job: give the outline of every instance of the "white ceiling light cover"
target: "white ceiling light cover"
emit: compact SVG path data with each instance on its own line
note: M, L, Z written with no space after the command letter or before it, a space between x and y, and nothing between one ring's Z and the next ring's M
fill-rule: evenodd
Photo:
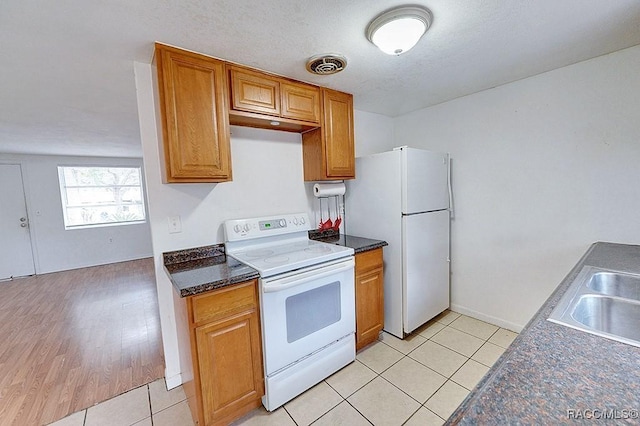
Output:
M428 9L415 6L407 6L388 11L380 15L371 22L367 28L367 38L383 52L390 55L399 55L406 52L416 45L419 40L430 27L432 20L432 14Z

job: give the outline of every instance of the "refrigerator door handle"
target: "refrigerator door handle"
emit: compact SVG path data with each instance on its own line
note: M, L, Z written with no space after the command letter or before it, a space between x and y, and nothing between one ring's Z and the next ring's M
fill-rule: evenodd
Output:
M454 216L453 195L452 191L451 172L451 158L449 154L447 157L447 180L449 199L449 204L450 218L453 219L455 215Z

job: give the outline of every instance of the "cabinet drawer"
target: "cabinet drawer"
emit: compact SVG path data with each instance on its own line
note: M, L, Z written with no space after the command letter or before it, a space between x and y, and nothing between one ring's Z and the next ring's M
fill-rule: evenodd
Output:
M356 274L378 268L381 268L383 265L383 253L382 248L379 248L368 251L356 254L355 258L356 266L355 264Z
M231 108L235 110L274 115L280 115L280 85L278 80L267 76L263 74L231 66L229 67L231 86Z
M201 295L193 296L191 301L193 314L192 323L194 324L213 321L241 312L253 309L257 306L256 293L256 281L254 280L225 288Z

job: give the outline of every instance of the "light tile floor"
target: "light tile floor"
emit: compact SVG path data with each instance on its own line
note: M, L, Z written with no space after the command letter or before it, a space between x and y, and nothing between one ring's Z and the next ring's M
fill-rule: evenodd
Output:
M441 425L457 407L516 337L516 333L451 311L446 311L402 341L383 331L379 340L358 353L355 362L344 368L272 413L260 408L235 422L236 426L263 426L350 425ZM167 391L161 379L67 417L51 425L58 426L152 426L191 426L193 423L182 387Z

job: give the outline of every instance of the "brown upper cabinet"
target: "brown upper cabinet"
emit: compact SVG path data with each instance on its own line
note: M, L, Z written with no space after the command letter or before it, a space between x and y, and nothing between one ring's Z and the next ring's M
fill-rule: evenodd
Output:
M301 82L162 44L156 43L154 60L157 72L157 81L164 147L161 151L164 164L163 181L167 183L212 182L232 181L232 171L230 147L230 125L246 126L302 133L304 173L305 181L343 180L355 178L355 160L352 95Z
M227 100L227 81L223 62L209 57L156 43L155 56L163 137L165 171L162 178L167 183L190 182L222 182L232 180L230 145L230 135Z
M229 73L231 88L231 108L235 111L240 111L251 112L276 116L280 116L280 85L278 80L262 73L231 65L227 65Z
M304 131L318 127L320 120L320 87L298 82L281 77L235 65L227 64L228 75L230 83L230 124L298 132Z
M320 119L320 89L317 87L300 83L288 82L281 82L281 104L282 106L281 117L315 123L319 123Z
M302 137L303 149L304 177L305 181L316 181L350 179L355 178L355 158L353 116L353 96L349 94L328 89L322 88L323 111L321 124L319 128L303 133Z

